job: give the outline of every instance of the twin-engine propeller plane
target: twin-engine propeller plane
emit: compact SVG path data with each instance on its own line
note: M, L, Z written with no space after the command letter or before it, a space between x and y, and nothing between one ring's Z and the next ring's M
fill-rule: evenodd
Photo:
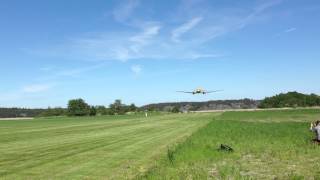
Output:
M217 92L223 91L221 90L208 91L201 88L198 88L193 91L176 91L182 93L187 93L195 95L196 94L207 94Z

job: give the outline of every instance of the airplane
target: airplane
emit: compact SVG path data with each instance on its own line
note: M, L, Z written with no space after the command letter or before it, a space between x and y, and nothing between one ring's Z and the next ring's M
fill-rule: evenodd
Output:
M195 95L196 94L207 94L217 92L223 91L221 90L208 91L201 88L198 88L196 89L195 90L190 92L191 91L187 92L189 91L176 91L182 93L187 93Z

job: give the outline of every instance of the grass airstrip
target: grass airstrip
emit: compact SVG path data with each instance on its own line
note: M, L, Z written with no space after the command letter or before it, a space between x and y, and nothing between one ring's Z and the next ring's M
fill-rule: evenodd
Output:
M83 117L37 118L33 120L11 121L0 121L0 179L218 179L320 179L320 147L311 143L313 135L308 129L310 122L320 118L320 109L298 109L296 110L282 110L247 112L204 113L176 114L154 114L146 118L142 115ZM234 152L225 152L217 150L222 143L233 147Z

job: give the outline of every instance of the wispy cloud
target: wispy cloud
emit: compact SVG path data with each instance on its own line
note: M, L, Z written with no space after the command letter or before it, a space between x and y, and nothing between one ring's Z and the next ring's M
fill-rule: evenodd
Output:
M281 3L282 3L283 0L268 0L270 1L265 1L255 6L252 11L251 11L245 15L240 15L234 14L229 16L231 17L225 17L226 21L221 23L220 27L220 31L215 31L219 34L217 35L223 35L230 32L243 29L244 28L258 20L260 16L262 16L264 12L273 7ZM215 37L219 37L217 36L212 36Z
M54 87L54 84L31 84L33 85L28 85L22 88L22 92L27 93L37 93L47 91L53 87Z
M297 28L291 27L293 28L288 28L284 30L283 31L278 33L274 35L274 37L278 37L286 33L290 33L297 30Z
M40 70L41 71L45 72L49 72L53 70L54 70L55 67L51 66L43 66L45 67L41 67Z
M123 22L127 20L132 14L134 11L138 6L140 2L139 0L126 0L124 1L119 1L122 3L118 5L118 6L114 8L113 13L112 13L115 20L119 22Z
M44 71L50 75L44 75L33 80L34 81L38 81L38 83L28 84L24 86L20 87L17 88L9 92L1 92L0 101L7 101L9 102L24 99L36 99L40 97L42 97L51 90L59 85L59 83L56 83L59 79L69 77L76 77L79 75L104 67L107 64L103 63L101 63L91 66L75 68L71 69L58 70L59 68L57 67L47 66L40 68L40 71Z
M28 98L36 98L41 96L45 93L51 89L55 87L56 84L54 83L40 83L36 84L32 84L26 85L17 89L13 90L9 92L1 92L0 101L6 101L11 102L13 101L20 100Z
M83 74L88 73L91 71L93 71L102 68L106 66L106 63L99 63L89 66L82 67L78 67L67 69L61 69L57 67L53 70L55 71L49 71L47 74L40 77L35 80L40 81L55 81L62 78L72 78L79 77Z
M264 2L259 4L253 9L255 9L254 13L260 13L264 11L269 8L273 7L282 3L284 1L282 0L270 0L266 1L262 1Z
M144 44L145 44L147 40L151 38L153 36L158 34L160 27L158 26L151 26L153 27L148 27L144 29L142 33L134 36L129 39L133 42Z
M22 98L23 98L23 93L20 91L12 91L10 92L1 92L0 101L4 102L5 101L13 101L18 100Z
M207 54L199 53L201 54L195 53L190 53L189 55L191 59L195 59L206 58L215 58L222 57L226 56L222 54L218 54L210 53L212 54Z
M282 2L282 0L259 1L263 3L254 4L251 8L245 8L228 9L216 12L214 7L204 7L208 10L199 15L198 12L193 10L194 4L202 5L207 1L203 0L195 1L181 1L188 4L183 6L184 12L189 12L187 17L177 14L171 16L177 16L174 21L154 19L150 18L140 19L135 22L135 26L131 26L115 31L108 31L96 33L88 33L85 35L67 39L64 43L56 46L38 50L30 50L29 53L41 55L61 56L66 59L93 61L100 61L115 60L124 61L138 59L174 59L176 60L185 59L219 58L226 52L213 52L212 48L208 47L207 43L215 40L216 38L224 36L232 32L240 30L250 25L259 20L265 14L263 13ZM113 12L114 18L120 22L126 21L133 16L138 6L142 6L142 2L135 0L128 0L116 7ZM59 76L77 73L77 71L61 73Z
M131 65L131 70L135 75L139 75L141 73L142 69L140 65L133 65L132 67Z
M196 26L202 19L202 17L197 17L193 18L189 21L187 23L183 24L179 27L178 27L172 31L171 39L176 42L177 42L181 41L179 39L181 35L182 37L182 35L190 30Z
M100 63L95 65L83 67L70 69L66 70L63 70L58 72L57 71L55 75L59 77L68 76L74 76L84 73L98 69L104 67L105 65L104 63Z
M284 31L286 33L292 32L297 30L297 28L291 27L293 28L289 28Z
M130 49L131 50L136 53L139 53L141 48L146 45L147 45L150 40L159 33L160 27L161 26L150 26L152 27L147 27L143 29L143 32L137 35L131 37L130 40L133 44L131 44Z

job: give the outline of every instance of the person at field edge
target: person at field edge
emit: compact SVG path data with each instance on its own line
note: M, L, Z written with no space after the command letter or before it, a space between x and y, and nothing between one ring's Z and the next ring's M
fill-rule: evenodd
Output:
M315 140L314 138L313 141L314 142L320 144L320 120L317 121L313 123L311 123L311 125L310 130L314 132L315 132L316 136Z

